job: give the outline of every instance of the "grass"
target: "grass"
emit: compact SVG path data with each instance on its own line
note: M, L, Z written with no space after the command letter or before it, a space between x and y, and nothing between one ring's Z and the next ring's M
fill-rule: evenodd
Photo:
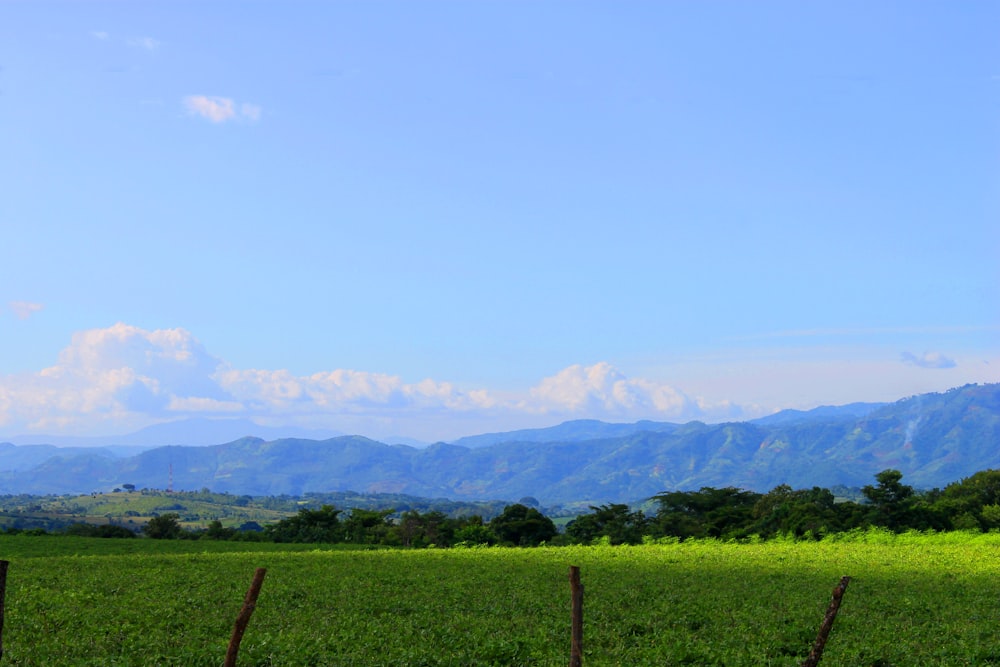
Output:
M868 533L816 543L729 544L709 541L629 547L575 547L524 549L383 550L367 551L299 545L0 536L0 557L10 561L3 642L7 665L221 665L236 615L256 567L269 569L240 653L240 665L565 665L569 657L569 565L580 565L585 591L585 665L798 665L808 653L835 585L843 574L853 575L824 656L823 666L1000 665L996 580L1000 574L999 535L944 534L923 536Z
M247 521L255 521L261 524L276 522L295 513L295 508L275 509L261 507L258 501L246 500L245 504L237 504L238 497L206 492L182 492L171 494L163 492L122 491L113 493L97 493L79 496L15 497L5 498L0 513L0 525L14 525L17 520L43 523L49 521L64 524L76 521L97 524L112 522L137 530L151 517L170 512L180 514L183 527L190 529L204 529L210 520L218 520L225 526L235 527Z

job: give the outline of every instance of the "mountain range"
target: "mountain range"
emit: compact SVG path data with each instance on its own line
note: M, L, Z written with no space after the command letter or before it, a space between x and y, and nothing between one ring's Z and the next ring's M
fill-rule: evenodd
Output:
M922 394L887 404L861 403L802 411L788 410L754 421L713 424L640 421L632 424L614 424L593 420L572 421L548 428L479 435L423 447L382 443L358 435L323 438L245 436L223 444L159 446L139 451L142 442L123 439L117 447L57 447L50 444L0 444L0 493L63 494L108 490L129 483L141 488L207 489L237 494L272 495L351 490L370 493L387 492L463 500L516 499L530 495L545 504L631 502L668 490L732 486L763 492L783 483L798 488L866 485L886 467L901 470L905 482L919 488L940 487L987 468L1000 468L1000 384L968 385L942 393Z

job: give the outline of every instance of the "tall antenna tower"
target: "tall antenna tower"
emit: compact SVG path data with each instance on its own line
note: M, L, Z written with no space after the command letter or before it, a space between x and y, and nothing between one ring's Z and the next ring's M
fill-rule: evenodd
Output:
M173 468L171 462L168 469L168 485L167 492L172 494L173 490Z

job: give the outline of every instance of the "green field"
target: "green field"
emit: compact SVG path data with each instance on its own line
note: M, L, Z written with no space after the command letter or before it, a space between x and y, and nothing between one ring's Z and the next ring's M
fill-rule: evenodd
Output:
M0 497L0 527L22 526L26 528L39 527L52 531L76 522L98 525L112 523L137 531L152 517L169 512L177 513L181 519L181 525L188 529L204 529L210 520L218 520L226 526L237 526L243 522L254 521L263 524L275 522L295 513L300 505L293 499L254 498L212 493L208 491L167 493L143 490L132 492L98 493L76 496L12 496Z
M267 567L267 577L240 651L240 665L566 665L569 657L569 565L580 565L585 590L585 665L797 665L807 655L836 583L843 574L853 576L823 659L823 666L976 665L1000 664L1000 535L955 533L924 536L871 533L831 541L740 544L705 541L631 547L582 547L391 550L316 549L314 545L101 539L14 535L0 535L0 557L9 561L2 662L12 665L220 665L243 597L256 567Z

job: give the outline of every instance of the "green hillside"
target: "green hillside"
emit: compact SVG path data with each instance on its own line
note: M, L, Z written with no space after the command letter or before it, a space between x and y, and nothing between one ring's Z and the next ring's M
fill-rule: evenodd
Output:
M100 452L62 451L31 467L17 447L0 446L0 487L6 493L59 494L105 492L128 483L140 488L210 489L235 495L272 496L354 491L366 494L385 493L458 500L512 500L531 495L544 504L630 502L667 490L734 486L762 492L784 483L797 487L861 487L884 468L898 468L917 488L939 487L983 469L1000 468L1000 384L963 386L943 393L914 396L883 406L852 406L846 410L825 409L756 422L610 425L575 421L558 428L490 435L474 447L440 443L423 449L382 443L355 435L322 440L245 438L229 443L204 447L169 446L152 449L131 457L112 457ZM544 440L562 435L570 440Z

